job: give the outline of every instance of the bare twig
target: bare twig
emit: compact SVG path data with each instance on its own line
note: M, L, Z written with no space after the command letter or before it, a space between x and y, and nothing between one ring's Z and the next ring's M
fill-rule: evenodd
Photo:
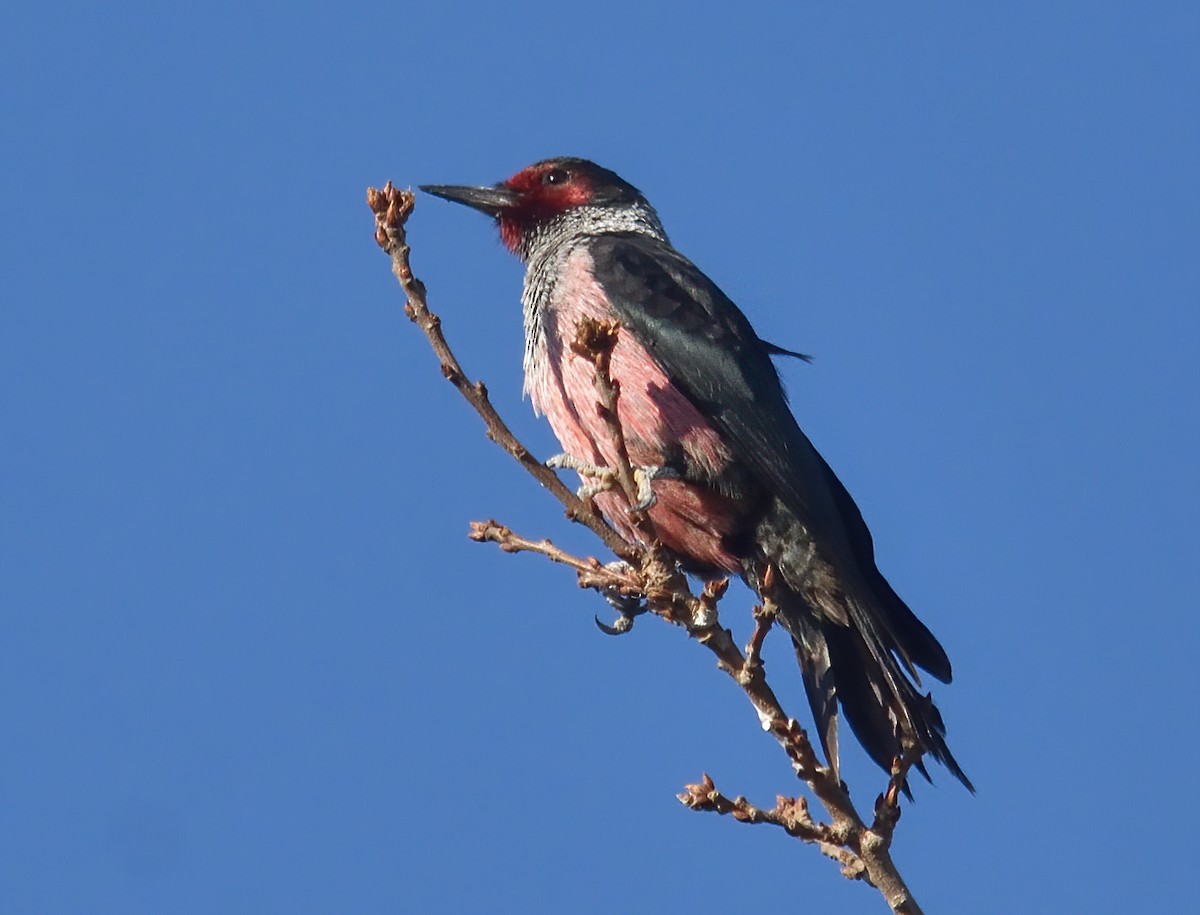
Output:
M638 502L638 488L635 482L623 430L618 417L619 384L611 377L611 357L618 338L619 322L604 322L585 316L576 328L576 337L571 346L573 352L588 359L594 367L593 383L597 393L597 409L605 423L617 455L616 467L612 468L631 507ZM633 512L639 531L650 543L655 539L652 526L643 512Z
M783 828L788 834L805 842L817 845L822 852L842 865L842 874L850 879L861 879L865 872L865 864L857 855L838 844L827 825L814 821L809 812L807 803L803 797L790 798L777 795L775 808L768 811L749 803L743 795L731 800L717 790L710 776L705 772L700 783L685 785L685 793L678 795L679 800L692 810L705 810L731 816L738 821L754 824L765 823Z
M745 649L745 663L743 669L739 674L739 683L745 685L743 681L747 681L754 676L762 674L763 663L762 658L762 650L767 634L774 624L775 618L775 609L773 603L765 602L762 606L755 607L752 614L755 622L755 629Z
M899 800L900 793L906 790L906 781L909 771L920 760L920 752L910 748L903 756L894 758L892 763L888 785L884 792L877 797L874 810L875 815L871 830L889 842L901 815Z
M610 589L627 596L642 595L643 587L639 577L629 568L616 568L602 564L594 558L583 559L568 553L555 545L548 539L533 541L515 534L510 528L493 520L483 522L472 522L468 536L478 542L496 542L504 552L530 552L540 554L555 562L570 566L576 570L581 586L589 588Z
M404 225L414 206L414 197L411 191L395 188L389 180L382 190L369 187L366 200L376 217L376 241L391 258L393 272L407 296L405 313L424 332L440 362L442 374L456 387L485 422L488 437L502 447L563 504L570 518L588 527L618 556L628 562L635 558L629 545L603 518L563 484L555 472L536 459L515 437L491 404L486 387L482 382L470 382L442 333L440 318L428 309L425 286L411 271Z
M492 406L482 382L469 382L443 335L440 319L429 310L424 286L411 272L403 224L413 209L413 195L388 183L383 190L368 189L368 202L376 218L376 240L392 260L393 270L407 297L405 312L424 332L440 362L443 375L459 390L485 422L488 436L508 452L564 506L569 518L590 528L624 563L613 565L569 554L547 540L530 541L495 521L472 523L471 539L496 543L507 552L532 552L575 569L580 585L630 597L644 597L650 611L683 629L716 656L718 667L735 681L751 701L764 729L770 732L787 755L797 776L806 783L830 816L830 823L815 822L804 799L779 797L774 810L759 809L740 796L732 800L718 792L708 776L678 797L690 808L730 815L741 822L774 824L800 840L813 844L841 865L843 875L875 885L894 913L917 915L921 912L890 856L890 844L899 813L899 794L916 756L895 760L887 788L877 801L872 826L866 826L834 772L822 764L804 729L786 713L767 681L762 660L763 644L776 616L771 594L774 571L769 565L762 576L763 603L754 613L755 629L743 655L729 631L719 624L718 603L727 590L727 580L709 581L697 597L676 562L658 545L652 522L644 510L630 513L642 543L627 542L587 503L570 490L517 440ZM572 350L593 362L598 403L618 456L615 476L631 506L638 505L638 491L618 417L619 387L610 374L610 357L618 339L619 325L593 322L581 325Z

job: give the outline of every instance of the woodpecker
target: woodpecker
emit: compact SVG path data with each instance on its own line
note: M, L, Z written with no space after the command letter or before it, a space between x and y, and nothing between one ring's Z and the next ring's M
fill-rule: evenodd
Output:
M947 747L943 720L930 695L921 692L918 668L948 684L951 664L940 643L891 587L877 567L872 537L854 500L800 428L791 411L772 356L798 355L761 339L736 305L669 241L657 213L640 191L611 171L583 158L561 157L537 162L495 186L424 185L421 190L482 212L495 219L503 244L524 262L524 388L536 412L546 417L573 467L583 470L616 466L615 446L596 405L592 363L571 350L577 327L583 318L620 322L610 373L619 386L618 416L631 462L651 488L644 505L632 505L618 487L594 495L597 506L621 533L636 539L632 508L645 509L661 543L693 575L739 575L760 597L768 589L782 626L791 637L827 762L838 772L838 707L869 756L885 770L906 753L928 779L921 755L930 754L972 791L973 787Z

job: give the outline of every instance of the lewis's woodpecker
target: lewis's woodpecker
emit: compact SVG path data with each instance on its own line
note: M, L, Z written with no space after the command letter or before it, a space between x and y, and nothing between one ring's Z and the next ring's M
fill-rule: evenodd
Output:
M942 646L891 587L876 566L873 541L856 503L795 421L771 357L789 352L760 339L738 307L688 259L672 247L654 209L637 189L611 171L580 158L553 158L533 164L496 186L425 186L422 190L482 211L496 220L504 244L524 262L525 390L577 466L614 467L615 447L596 405L592 364L569 346L583 317L619 321L621 327L611 359L611 373L620 390L618 413L630 459L653 488L647 512L661 541L692 574L738 574L760 595L767 581L781 623L793 641L826 757L836 772L838 706L866 751L885 771L906 752L932 755L970 789L971 784L947 747L942 719L931 698L919 689L918 667L945 683L951 680L951 664ZM636 538L628 500L617 488L596 495L598 507L624 535Z

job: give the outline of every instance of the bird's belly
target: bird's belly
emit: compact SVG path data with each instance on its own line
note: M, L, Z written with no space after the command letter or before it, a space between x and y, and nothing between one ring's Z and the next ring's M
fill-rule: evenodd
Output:
M675 480L660 480L653 483L657 502L647 511L660 543L684 560L690 571L701 573L712 572L741 573L742 567L739 558L730 550L730 544L739 538L743 515L736 501L706 486ZM624 537L638 541L639 536L631 521L627 502L622 494L611 491L598 494L595 499L598 506Z

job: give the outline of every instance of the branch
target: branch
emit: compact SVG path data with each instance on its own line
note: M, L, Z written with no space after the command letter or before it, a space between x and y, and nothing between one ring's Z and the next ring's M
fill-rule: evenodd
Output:
M552 561L570 566L576 570L582 587L600 589L610 589L624 596L637 596L643 594L643 586L639 577L626 567L616 568L604 565L594 558L583 559L568 553L556 546L548 539L533 541L515 534L510 528L490 519L486 522L471 522L468 537L477 542L493 542L498 544L503 551L512 553L529 552L544 556Z
M845 877L863 880L879 890L893 912L916 915L922 912L890 857L890 843L900 812L898 797L915 757L895 761L887 789L876 801L873 824L868 828L833 771L821 762L804 729L786 713L766 679L761 649L776 617L769 597L774 570L768 567L763 576L763 603L754 613L755 629L743 655L729 631L720 625L717 605L728 589L727 580L709 581L697 597L674 559L660 547L646 511L633 511L632 517L641 542L628 542L517 440L492 406L483 382L470 383L444 337L440 319L428 309L425 286L411 273L404 224L414 205L413 193L397 189L389 182L382 190L368 189L367 202L375 214L377 242L391 258L393 270L407 298L405 314L424 331L446 376L484 420L488 437L507 451L565 507L568 518L589 527L622 562L614 566L569 554L546 539L531 540L494 521L472 523L471 539L496 543L506 552L531 552L575 569L580 586L623 597L644 598L651 612L680 627L716 656L717 664L747 695L764 727L784 750L797 776L806 783L830 816L828 825L814 821L803 798L778 798L774 810L759 809L740 796L732 800L719 793L708 776L678 797L688 808L730 815L742 822L772 824L802 841L813 844L839 864ZM618 417L619 386L610 375L610 359L620 325L585 320L578 329L573 352L593 362L598 403L617 453L616 479L632 507L638 504L637 487ZM623 613L618 630L627 629L633 617Z
M395 188L389 180L382 190L368 188L367 201L376 218L375 240L391 258L393 272L406 295L405 313L425 334L439 360L443 376L457 388L484 421L488 437L511 455L566 507L568 518L583 524L593 531L610 550L626 562L634 558L627 542L596 512L565 486L555 472L536 459L515 437L491 404L486 386L481 382L470 382L450 348L441 330L441 319L428 309L425 285L413 275L409 262L410 249L406 242L405 223L415 204L413 192Z
M768 811L750 804L743 795L731 800L717 790L710 776L705 772L701 783L687 785L683 794L678 795L679 800L690 809L711 811L724 815L730 815L736 820L753 824L765 823L781 827L790 835L807 843L814 844L826 855L841 864L843 875L850 879L860 879L867 867L859 856L838 844L829 827L813 820L809 812L807 803L803 797L792 798L777 796L775 809Z
M630 505L634 507L639 501L638 489L633 473L623 430L618 417L619 384L611 378L611 356L617 342L620 322L604 322L585 316L576 328L576 338L571 345L572 352L592 362L594 368L593 385L597 393L597 409L605 423L617 455L616 478ZM644 511L636 511L632 512L635 523L648 544L657 540L652 525Z

